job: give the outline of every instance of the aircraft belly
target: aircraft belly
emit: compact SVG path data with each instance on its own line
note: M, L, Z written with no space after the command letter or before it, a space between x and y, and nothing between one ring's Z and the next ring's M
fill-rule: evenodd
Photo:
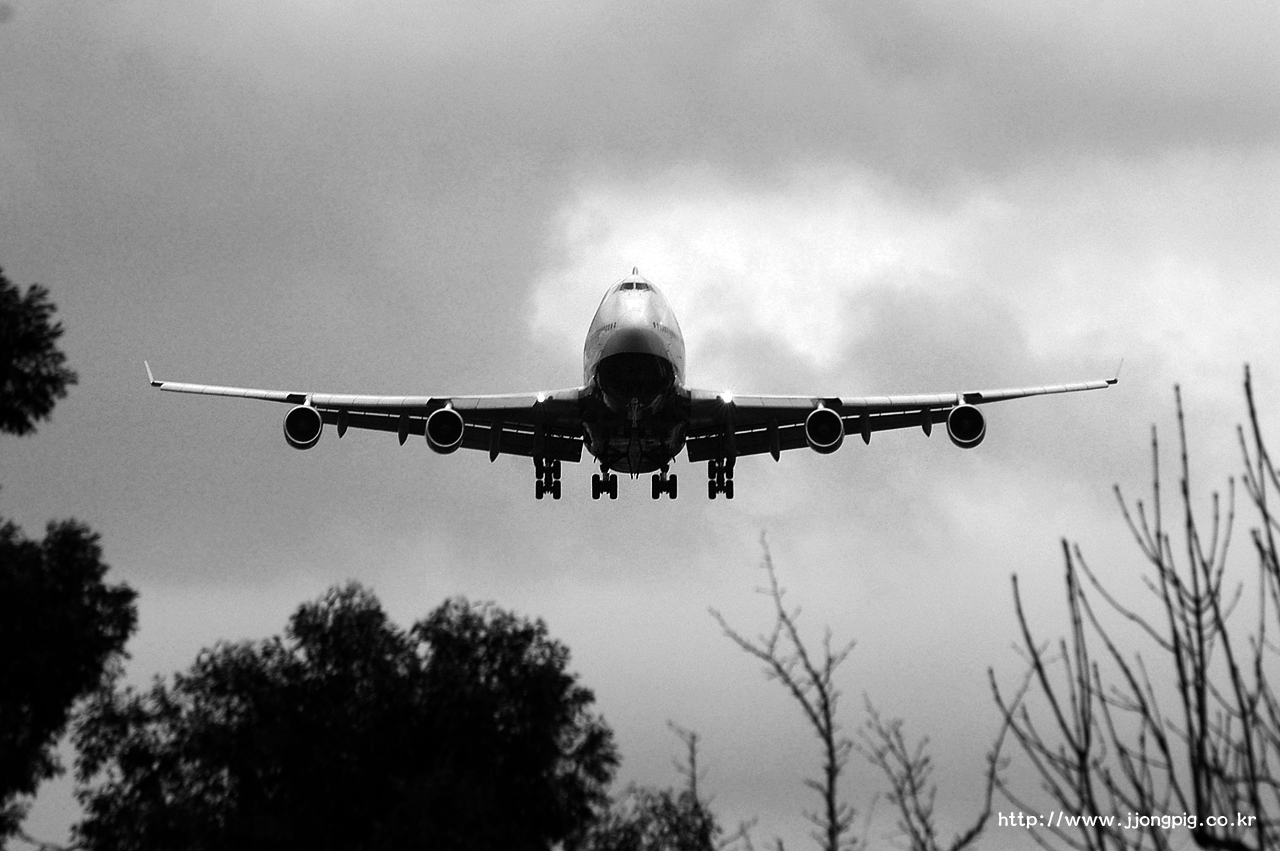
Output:
M616 438L609 441L607 451L610 469L620 472L636 475L655 471L668 464L674 456L666 441L652 438L630 440L626 438Z
M658 426L644 425L633 431L628 429L619 422L609 423L599 423L588 427L587 447L591 454L613 471L635 475L656 471L669 464L684 447L684 428L682 423L676 422L664 423Z

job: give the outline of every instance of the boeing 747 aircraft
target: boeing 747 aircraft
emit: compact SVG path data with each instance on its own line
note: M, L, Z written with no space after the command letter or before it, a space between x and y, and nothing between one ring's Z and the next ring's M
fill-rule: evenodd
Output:
M929 436L935 423L943 423L952 442L960 448L975 448L985 437L985 417L977 405L1022 397L1099 389L1115 384L1118 378L1039 387L935 394L864 397L832 396L750 396L689 388L685 383L685 344L675 316L660 292L636 270L607 291L589 327L584 349L583 386L523 395L383 396L277 391L160 381L146 368L151 385L165 391L258 399L291 404L282 424L286 442L297 450L315 447L326 424L334 426L340 439L350 427L395 432L402 446L410 435L423 436L433 451L446 455L462 448L488 452L491 461L502 453L533 458L536 497L561 498L561 462L580 462L584 446L601 468L592 478L592 498L618 498L617 472L638 476L652 472L651 498L677 497L677 477L669 466L683 449L691 462L707 462L707 496L733 498L735 461L741 456L768 453L777 461L783 451L806 447L824 455L838 450L848 432L869 443L873 432L918 426Z

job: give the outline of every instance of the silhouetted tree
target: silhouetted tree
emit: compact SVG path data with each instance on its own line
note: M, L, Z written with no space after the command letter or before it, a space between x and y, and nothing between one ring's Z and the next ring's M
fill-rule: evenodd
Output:
M15 524L0 519L0 844L15 833L40 782L63 771L53 750L67 725L73 703L99 685L104 671L123 656L123 646L136 625L135 593L124 585L107 586L97 535L75 520L49 524L43 541L27 540ZM35 422L48 418L55 403L77 379L55 344L63 332L45 288L32 285L24 295L0 273L0 431L23 436L35 430Z
M75 732L85 817L75 832L86 848L253 848L370 849L410 847L536 849L577 841L600 806L617 760L610 729L590 711L594 696L566 671L569 657L565 647L547 636L545 627L493 607L450 599L406 632L390 623L375 597L357 585L348 585L296 610L282 636L259 642L223 643L202 652L189 670L140 694L129 688L105 690L87 706Z
M788 611L783 604L784 591L778 583L769 551L762 539L765 566L770 586L760 591L769 596L774 609L775 620L771 633L751 640L734 631L718 611L711 608L711 613L727 636L746 652L764 662L766 677L780 682L796 699L821 743L823 756L821 780L806 779L805 784L820 794L821 810L804 814L817 828L813 835L825 851L839 851L856 848L859 843L849 837L856 811L839 796L839 780L854 746L852 739L841 734L836 710L840 693L834 682L834 673L855 646L852 640L837 650L832 649L830 628L824 634L822 659L814 659L800 638L797 626L799 609Z
M685 789L679 791L633 785L606 811L599 815L582 841L573 851L717 851L746 836L747 824L733 835L724 839L723 831L708 804L698 794L699 775L697 756L698 734L668 721L668 726L679 736L686 749L685 761L675 760L676 772L686 779Z
M800 609L788 610L783 603L784 590L778 582L770 553L762 538L763 564L770 584L759 591L769 597L775 614L771 633L750 640L733 630L717 610L710 610L726 635L743 650L765 663L766 678L779 681L795 698L821 744L823 757L821 779L805 779L805 784L821 795L822 810L804 813L818 829L811 834L824 851L850 851L866 844L851 835L856 811L839 796L839 781L852 751L856 749L883 773L891 786L887 798L899 811L898 827L912 851L960 851L971 846L981 834L991 814L992 800L1002 762L1000 754L1009 723L1005 721L987 758L984 805L972 824L945 846L938 841L933 810L937 787L931 782L932 762L927 750L928 740L924 738L912 746L907 743L900 719L884 720L867 700L869 718L856 741L840 733L837 706L840 693L834 682L835 672L855 647L854 640L833 650L831 629L825 630L821 658L816 658L804 645L797 626ZM745 825L738 833L748 851L753 847ZM783 842L776 840L777 851L783 851Z
M579 851L715 851L719 847L716 841L721 831L711 811L687 790L679 791L632 786L610 810L599 817Z
M1143 578L1154 599L1145 609L1117 598L1103 585L1078 548L1063 542L1069 634L1050 648L1034 637L1014 576L1014 598L1037 700L1034 707L1020 696L1007 697L991 673L994 697L1054 809L1054 815L1027 828L1043 847L1091 850L1183 847L1184 827L1197 847L1249 851L1280 848L1280 703L1272 686L1280 650L1271 631L1280 626L1280 520L1271 508L1280 478L1263 440L1247 367L1244 386L1250 426L1237 430L1244 461L1243 482L1257 522L1251 533L1256 569L1251 581L1229 580L1227 554L1234 518L1234 482L1224 508L1215 492L1208 525L1194 509L1181 395L1175 388L1180 451L1179 542L1163 514L1158 439L1152 430L1153 488L1151 503L1129 506L1116 486L1117 500L1151 572ZM1120 631L1100 610L1111 609L1144 643L1141 650L1127 650ZM1001 791L1025 814L1042 814L1028 794L1004 784Z
M136 627L135 593L125 585L107 585L98 536L74 521L49 524L43 541L27 540L13 522L0 523L0 842L16 832L27 808L23 798L33 795L39 783L63 771L53 750L67 725L73 702L97 688L105 671L123 656L123 646Z
M987 758L983 804L974 822L944 845L938 837L934 809L938 786L932 781L933 762L928 750L928 737L921 738L913 745L908 743L902 718L884 719L868 699L867 704L868 718L854 746L884 774L889 784L887 799L898 811L897 828L911 851L960 851L971 846L981 836L991 815L994 793L1003 762L1000 755L1009 724L1005 721Z
M77 375L65 366L65 355L55 347L63 332L61 324L53 320L55 305L49 301L47 290L37 285L30 286L24 294L0 273L0 431L22 436L34 431L36 422L48 418L57 400L66 396L66 387L77 382Z

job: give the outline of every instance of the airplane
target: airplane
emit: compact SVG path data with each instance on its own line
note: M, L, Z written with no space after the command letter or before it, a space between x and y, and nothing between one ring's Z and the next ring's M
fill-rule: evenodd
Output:
M707 497L734 499L734 467L738 457L768 453L777 461L783 451L806 447L824 455L838 450L847 434L859 435L869 445L873 432L919 426L926 436L941 422L955 446L971 450L985 439L986 418L977 405L1032 396L1102 389L1116 384L1119 378L1036 387L917 395L871 396L760 396L690 388L685 383L685 343L675 316L659 289L634 270L607 290L589 326L583 353L583 385L574 388L515 395L422 396L347 395L192 384L157 380L145 361L149 383L162 391L266 400L293 405L282 422L285 441L300 451L316 446L325 425L335 426L339 439L351 428L393 432L402 446L410 435L422 436L431 450L446 455L462 448L488 452L491 461L503 454L533 458L536 498L561 499L561 462L580 462L584 447L600 466L592 478L592 499L618 498L617 474L652 474L651 498L677 498L677 477L669 467L683 449L690 462L707 462Z

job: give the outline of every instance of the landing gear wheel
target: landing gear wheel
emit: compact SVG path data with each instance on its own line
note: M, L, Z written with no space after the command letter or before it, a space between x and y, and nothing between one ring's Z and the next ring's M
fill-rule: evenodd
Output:
M712 459L708 461L708 495L710 499L715 499L718 493L723 493L728 500L733 498L733 485L734 457L723 459Z
M651 495L654 500L659 499L664 493L668 494L672 499L676 499L676 487L677 477L674 475L667 475L665 467L662 472L653 474L652 479Z
M606 473L604 474L593 474L592 481L592 499L599 499L601 495L607 493L611 499L617 499L617 476L614 474Z
M536 478L535 495L537 499L542 499L547 493L551 494L553 499L560 500L560 487L559 483L561 464L560 460L540 457L534 457Z
M652 479L652 498L656 500L661 498L664 493L669 494L673 500L676 495L675 482L676 484L676 477L669 474L669 465L663 464L659 472L653 474Z

